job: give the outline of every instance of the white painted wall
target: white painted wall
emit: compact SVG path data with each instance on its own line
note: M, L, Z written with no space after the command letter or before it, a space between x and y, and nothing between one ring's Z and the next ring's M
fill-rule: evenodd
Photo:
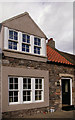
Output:
M30 49L30 53L34 54L34 36L32 34L30 37L30 45L31 43Z
M8 35L9 37L8 33L9 34L8 30L9 31L7 27L4 27L4 49L8 49Z
M46 52L46 41L43 37L41 40L41 55L46 56L47 55Z
M18 32L18 49L16 50L21 51L22 51L22 32Z

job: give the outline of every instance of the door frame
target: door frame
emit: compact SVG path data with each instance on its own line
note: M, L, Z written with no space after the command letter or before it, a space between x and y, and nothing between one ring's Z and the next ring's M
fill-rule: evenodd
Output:
M72 105L72 79L70 78L62 77L61 80L61 104L62 102L62 80L65 79L69 79L70 81L70 105Z

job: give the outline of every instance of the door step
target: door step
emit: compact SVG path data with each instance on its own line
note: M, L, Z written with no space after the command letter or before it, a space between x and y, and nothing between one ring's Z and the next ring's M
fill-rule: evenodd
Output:
M62 110L68 111L73 110L75 110L75 109L74 105L63 105L62 108Z

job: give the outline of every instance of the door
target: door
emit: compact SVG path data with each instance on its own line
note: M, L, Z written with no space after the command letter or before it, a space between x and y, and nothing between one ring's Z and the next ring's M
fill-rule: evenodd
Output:
M69 105L70 105L70 79L62 79L62 104Z

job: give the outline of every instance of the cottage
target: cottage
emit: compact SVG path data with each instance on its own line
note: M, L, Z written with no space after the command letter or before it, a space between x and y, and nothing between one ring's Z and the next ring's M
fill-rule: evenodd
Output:
M47 38L46 36L32 19L29 14L26 12L22 14L5 21L0 24L0 39L1 37L0 44L1 42L0 47L2 51L2 78L2 83L1 81L2 89L1 93L2 101L2 109L3 117L11 117L15 116L19 117L20 113L23 115L25 114L29 114L36 113L42 111L48 111L52 108L55 110L61 110L65 105L67 106L71 106L75 105L75 96L74 98L75 90L74 67L74 63L73 59L74 55L72 55L58 51L55 47L55 43L53 39L48 40L47 46L46 43Z

